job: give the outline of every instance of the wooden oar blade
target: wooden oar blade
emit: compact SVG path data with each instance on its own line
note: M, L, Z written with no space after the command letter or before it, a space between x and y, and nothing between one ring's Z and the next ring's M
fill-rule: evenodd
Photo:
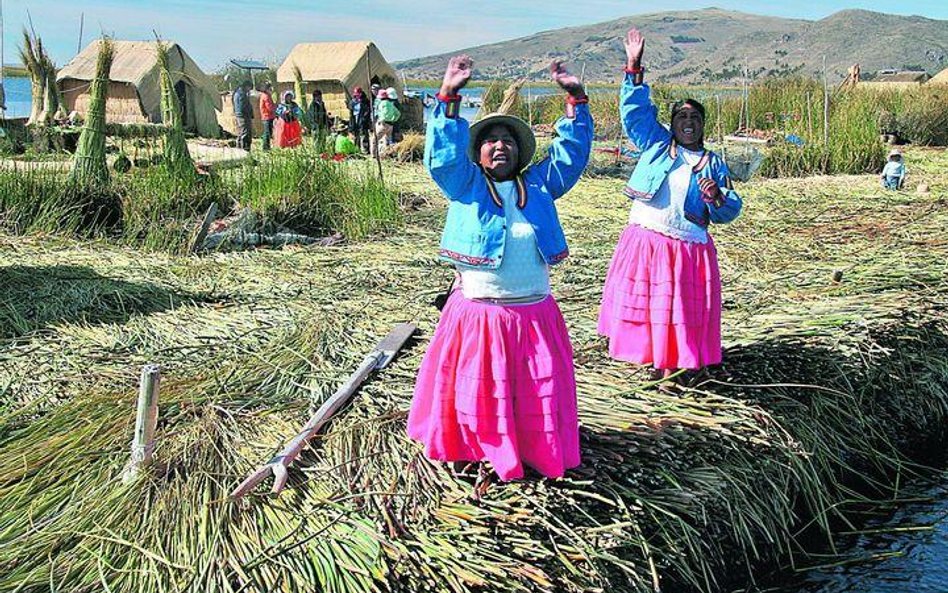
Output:
M375 368L380 369L386 367L400 350L417 329L415 325L410 323L403 323L395 326L391 332L376 346L375 351L383 354Z

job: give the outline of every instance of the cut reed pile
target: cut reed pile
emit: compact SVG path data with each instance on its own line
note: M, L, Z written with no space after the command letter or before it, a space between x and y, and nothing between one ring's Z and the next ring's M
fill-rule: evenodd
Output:
M618 179L586 180L559 204L573 253L552 278L576 348L584 462L564 480L529 480L495 485L479 503L470 499L471 484L424 458L403 432L416 369L438 315L430 303L451 275L434 261L442 208L421 210L394 236L340 247L216 255L196 259L44 237L0 237L1 318L0 375L0 590L383 591L653 590L689 586L711 591L759 561L801 559L800 531L808 525L824 528L865 492L885 493L906 464L907 435L929 435L948 418L948 242L937 232L948 220L939 197L948 187L945 154L911 152L907 159L929 163L918 175L933 187L930 196L881 193L873 176L771 181L742 186L748 210L736 224L716 231L725 285L725 367L685 394L667 395L649 387L642 372L609 360L594 330L602 279L627 210ZM422 339L364 389L297 466L289 489L278 500L260 496L235 505L224 498L233 486L291 436L393 323L412 320L421 325ZM124 487L119 480L131 436L138 367L147 361L164 365L156 464L140 482ZM417 164L386 171L406 193L435 193ZM869 490L852 489L857 474Z

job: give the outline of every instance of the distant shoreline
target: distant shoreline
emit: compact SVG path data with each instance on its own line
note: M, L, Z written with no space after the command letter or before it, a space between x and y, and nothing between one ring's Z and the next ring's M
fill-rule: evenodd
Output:
M29 75L28 71L24 67L20 66L3 66L3 73L5 77L28 77Z

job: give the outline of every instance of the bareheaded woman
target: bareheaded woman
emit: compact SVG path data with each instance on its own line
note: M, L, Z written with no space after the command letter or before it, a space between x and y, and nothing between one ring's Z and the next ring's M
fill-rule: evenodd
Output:
M670 130L659 122L641 64L645 41L637 29L631 29L624 40L627 60L624 80L620 92L620 114L626 134L642 155L623 191L632 201L627 225L620 238L607 272L597 331L608 338L611 358L651 366L666 379L679 369L698 369L721 362L721 283L715 246L708 231L709 223L727 223L738 217L743 202L733 189L725 161L704 147L705 108L692 98L672 106Z

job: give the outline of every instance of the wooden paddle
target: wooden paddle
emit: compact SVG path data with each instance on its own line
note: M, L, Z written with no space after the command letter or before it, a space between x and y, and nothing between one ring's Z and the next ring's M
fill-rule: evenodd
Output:
M337 411L346 404L359 387L372 372L386 367L417 329L413 324L404 323L396 325L393 329L363 360L357 369L337 391L325 402L309 420L303 428L283 450L241 483L230 495L232 499L239 499L272 474L275 480L270 493L279 494L285 486L288 476L287 469L300 454L308 442Z

